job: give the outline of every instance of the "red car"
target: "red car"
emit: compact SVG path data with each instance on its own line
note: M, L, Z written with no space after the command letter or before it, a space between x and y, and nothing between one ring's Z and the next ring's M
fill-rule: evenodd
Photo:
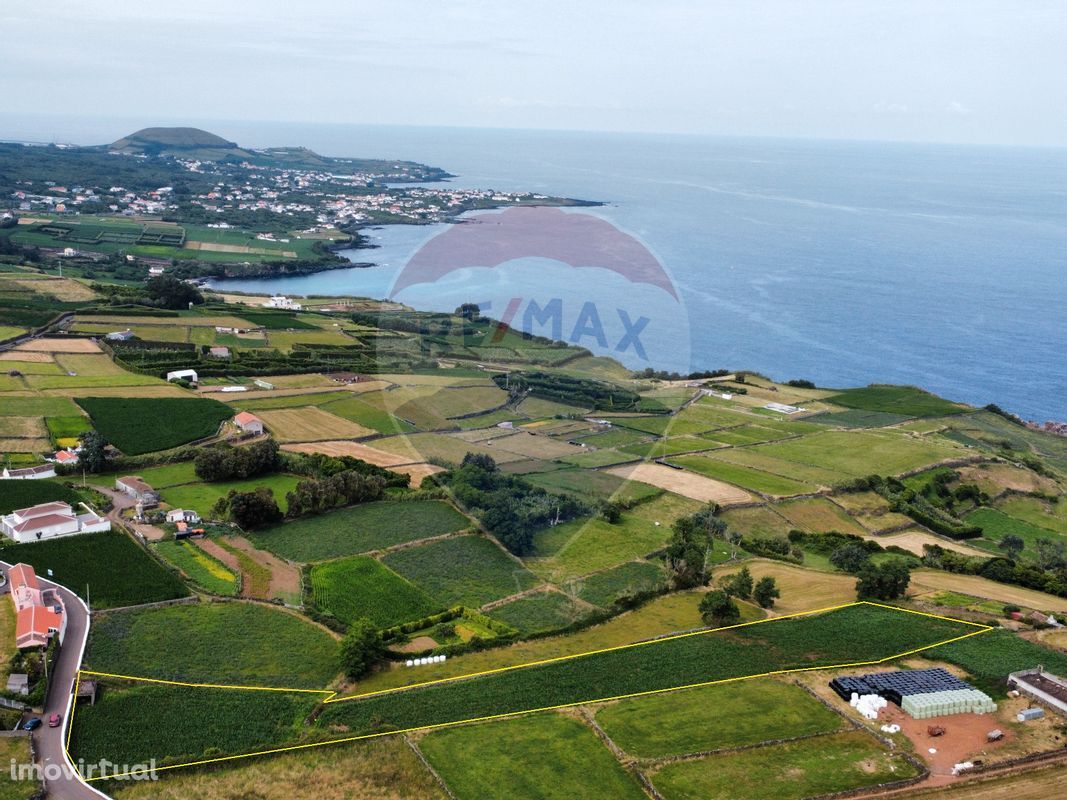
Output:
M50 728L56 728L60 726L61 722L61 715L57 714L52 714L48 720L48 724Z

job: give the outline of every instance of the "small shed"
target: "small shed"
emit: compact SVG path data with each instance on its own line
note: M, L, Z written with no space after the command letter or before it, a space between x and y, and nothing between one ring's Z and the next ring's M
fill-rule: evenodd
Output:
M14 694L29 695L29 678L27 673L13 673L9 675L7 683L7 691Z

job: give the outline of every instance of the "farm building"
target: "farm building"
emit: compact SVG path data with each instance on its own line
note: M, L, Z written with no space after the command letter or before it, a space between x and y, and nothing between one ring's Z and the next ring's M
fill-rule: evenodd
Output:
M1032 669L1011 673L1008 679L1008 685L1023 694L1043 704L1063 716L1067 716L1067 680L1046 671L1040 665Z
M942 668L908 670L869 674L857 677L844 676L833 679L829 686L843 699L876 696L900 706L903 711L916 719L925 719L930 717L963 713L991 713L998 708L990 697Z
M241 412L234 417L234 422L244 433L261 434L264 432L264 426L262 420L248 412Z
M186 369L182 370L177 370L166 373L166 379L168 382L178 380L185 380L191 383L198 383L198 375L195 369Z
M108 333L105 338L110 341L127 341L136 337L131 330L127 329L128 330Z
M261 305L267 308L274 308L298 311L302 309L302 305L285 296L273 296Z
M69 449L60 450L55 453L53 459L57 464L64 465L72 465L77 463L79 459L78 455L74 450L67 448Z
M24 543L79 534L111 530L110 522L85 507L87 513L77 514L67 502L50 502L27 508L16 510L0 518L0 530L15 541Z
M32 566L20 562L8 570L8 578L12 600L16 611L16 644L19 649L45 646L52 635L58 634L62 637L64 625L63 603L57 592L49 588L42 589Z
M157 492L139 476L125 476L116 480L115 489L140 502L146 506L153 506L158 504L160 498Z
M338 383L345 384L353 384L367 379L363 376L349 371L339 371L337 372L327 373L326 377Z
M275 385L264 380L260 379L254 379L253 384L258 388L266 390L273 390L275 387Z
M40 479L56 477L55 467L51 464L47 464L26 468L12 469L5 466L0 474L0 478L12 480Z
M227 359L231 357L230 348L223 346L214 346L209 348L208 355L213 358Z
M166 521L172 523L198 523L201 519L197 512L189 509L172 509L166 513Z

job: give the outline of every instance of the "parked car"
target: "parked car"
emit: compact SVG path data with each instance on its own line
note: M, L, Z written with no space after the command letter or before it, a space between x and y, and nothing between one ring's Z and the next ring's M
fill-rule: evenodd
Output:
M28 731L32 731L38 729L43 724L41 719L38 717L33 717L26 721L23 725L23 729Z
M48 724L50 728L56 728L60 726L62 718L60 714L53 714L49 717Z

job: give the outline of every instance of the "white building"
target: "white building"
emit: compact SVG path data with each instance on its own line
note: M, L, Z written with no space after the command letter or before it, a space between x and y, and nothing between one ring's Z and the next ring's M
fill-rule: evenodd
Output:
M0 518L0 530L9 537L20 543L24 543L72 535L110 530L111 526L110 521L101 517L83 504L86 512L79 515L66 502L52 502L14 511Z
M290 310L302 310L302 304L296 302L286 296L272 296L269 300L263 303L263 306L269 308L276 308Z
M261 434L264 432L264 426L262 421L254 415L248 412L241 412L234 417L234 422L244 433Z
M57 477L53 463L26 468L12 468L4 467L0 474L0 478L13 480L30 479L40 479Z
M172 509L166 513L166 521L172 523L185 522L183 523L194 524L198 523L202 520L196 511L185 509Z
M185 380L194 383L198 383L198 375L195 369L184 369L182 370L176 370L167 373L166 378L168 382L176 380Z

